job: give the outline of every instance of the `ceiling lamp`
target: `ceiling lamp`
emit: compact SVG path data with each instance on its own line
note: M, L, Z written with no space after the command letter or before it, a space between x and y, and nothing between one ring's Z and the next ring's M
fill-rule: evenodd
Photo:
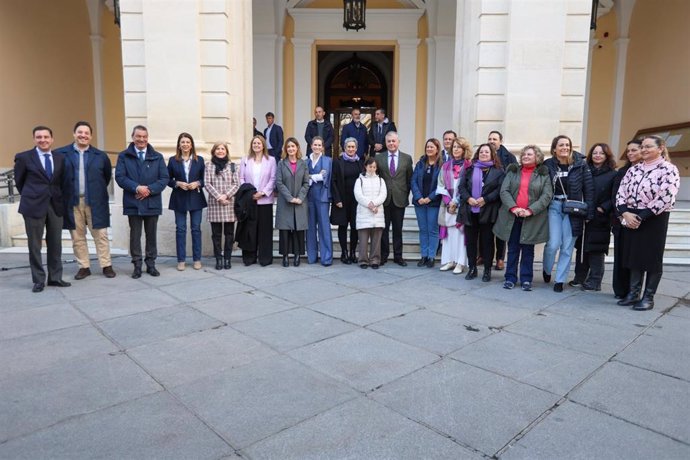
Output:
M366 28L365 20L366 10L366 0L344 0L344 18L343 27L347 30L357 30Z

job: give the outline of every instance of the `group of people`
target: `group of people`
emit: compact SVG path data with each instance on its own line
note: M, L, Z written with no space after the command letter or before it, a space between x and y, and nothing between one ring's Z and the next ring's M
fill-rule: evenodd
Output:
M627 143L625 166L617 170L615 157L606 144L596 143L585 156L575 151L568 136L560 135L553 139L548 160L537 145L527 145L519 151L519 160L504 147L502 134L494 130L473 152L469 141L448 130L441 139L427 139L422 157L415 163L410 155L399 150L400 137L383 109L377 110L369 130L361 123L359 109L352 110L352 121L343 128L340 156L333 158L333 128L320 106L306 128L306 156L295 136L283 141L283 132L269 112L266 117L269 126L260 134L256 129L247 154L235 165L225 142L214 143L207 163L196 151L193 137L188 132L179 134L175 154L168 161L149 144L147 127L135 125L129 147L118 155L114 178L123 191L123 213L129 217L132 278L141 278L143 270L157 277L157 221L163 210L162 191L171 187L169 208L175 212L177 270L186 269L187 221L191 229L193 269L201 269L201 219L206 207L217 271L231 268L234 242L242 249L243 264L270 265L273 260L273 230L279 230L279 249L283 267L298 266L306 251L307 262L330 266L334 260L330 225L337 225L341 263L376 269L390 261L406 267L403 255L403 220L411 196L419 229L420 267L433 267L440 247L441 271L464 272L466 281L479 277L478 267L483 267L482 281L491 282L492 270L505 270L503 288L532 291L535 244L544 243L543 280L549 284L555 267L554 291L562 292L566 284L587 291L600 291L612 230L614 237L613 290L620 303L638 310L650 309L662 274L663 255L669 218L679 186L679 171L670 161L663 138L650 135ZM47 282L40 255L42 234L45 228L48 257L47 285L70 286L62 277L61 252L61 228L70 228L78 266L77 281L91 275L85 230L88 226L95 242L99 262L105 277L116 277L110 258L107 228L110 224L107 187L112 177L112 166L106 154L90 145L92 130L88 122L78 122L74 129L74 143L52 151L52 130L42 125L33 129L34 148L15 157L15 174L27 233L34 292L41 292ZM576 248L575 278L567 282L574 249ZM146 236L144 252L141 246L142 229Z

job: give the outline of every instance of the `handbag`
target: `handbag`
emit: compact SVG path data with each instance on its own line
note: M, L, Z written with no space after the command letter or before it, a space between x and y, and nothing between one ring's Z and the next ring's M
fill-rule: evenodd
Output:
M447 210L446 206L442 203L440 207L439 213L438 217L437 222L439 226L448 227L455 227L457 219L457 214L452 214Z
M562 183L560 176L557 177L561 185L562 190L566 197L565 201L562 202L562 210L564 214L566 214L578 217L586 218L588 214L588 206L585 202L577 200L572 200L568 199L565 189Z

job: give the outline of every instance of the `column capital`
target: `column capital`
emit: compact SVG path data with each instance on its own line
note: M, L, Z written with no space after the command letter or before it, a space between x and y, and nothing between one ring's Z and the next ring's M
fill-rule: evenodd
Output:
M420 39L398 39L397 41L400 48L405 49L413 48L418 46L420 42Z

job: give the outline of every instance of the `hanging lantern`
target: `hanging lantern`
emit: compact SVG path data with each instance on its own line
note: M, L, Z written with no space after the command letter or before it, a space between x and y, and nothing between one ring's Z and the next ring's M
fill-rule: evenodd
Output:
M366 6L366 0L344 0L344 18L343 27L347 30L357 30L366 28L365 20Z

